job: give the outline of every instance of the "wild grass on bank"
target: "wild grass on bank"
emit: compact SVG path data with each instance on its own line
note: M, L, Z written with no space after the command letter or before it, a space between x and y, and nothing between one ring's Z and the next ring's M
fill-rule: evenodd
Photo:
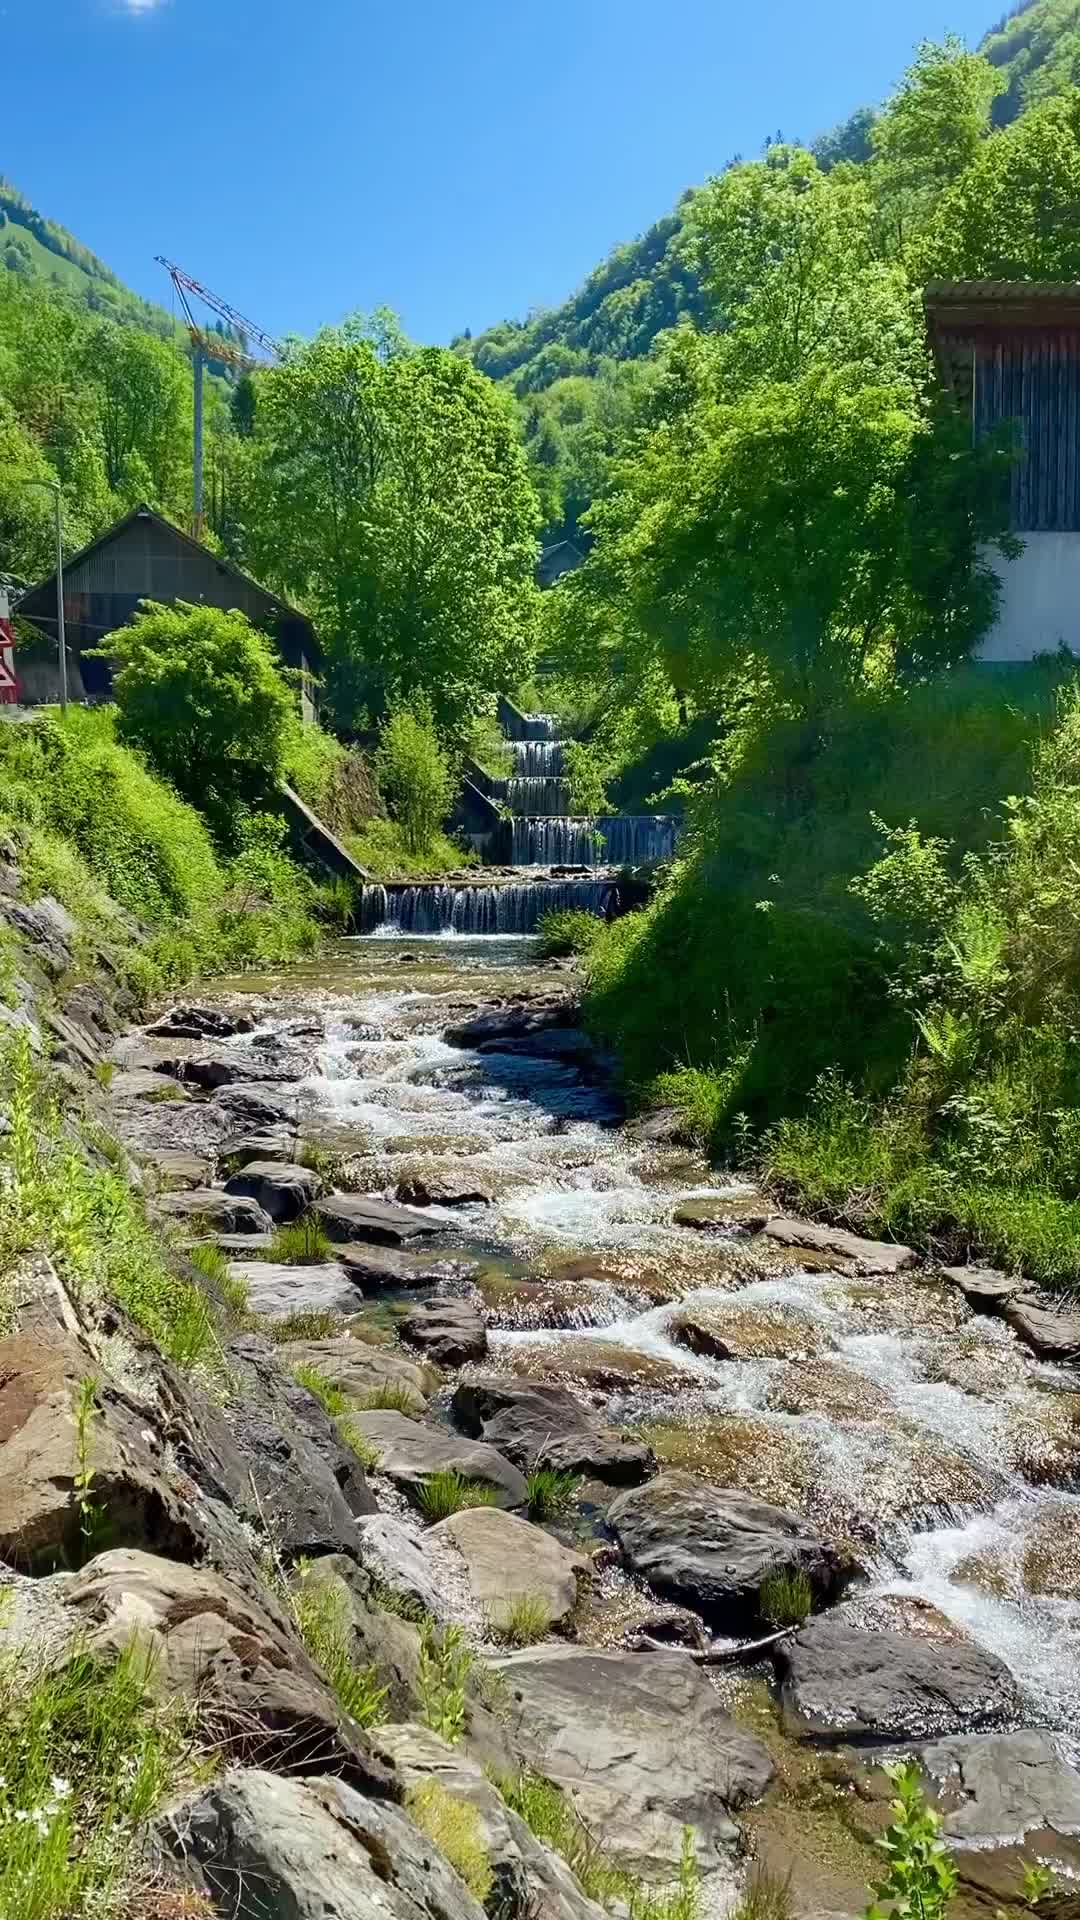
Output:
M185 1714L177 1705L155 1705L146 1697L144 1653L134 1645L108 1665L79 1652L54 1673L32 1665L24 1652L0 1657L0 1914L7 1920L79 1920L127 1910L140 1882L136 1843L140 1826L175 1786L191 1760L191 1731Z
M452 1794L438 1780L430 1779L410 1790L405 1803L414 1822L450 1863L481 1906L489 1899L495 1882L490 1853L485 1841L480 1815L474 1806Z
M48 1253L77 1299L116 1302L148 1334L160 1351L182 1367L220 1363L220 1340L210 1304L202 1291L170 1266L163 1244L147 1222L142 1203L116 1166L92 1162L81 1150L32 1053L26 1034L19 1031L0 1048L0 1086L8 1118L8 1130L0 1139L0 1285L0 1321L11 1315L10 1289L22 1255Z
M550 1612L542 1596L538 1594L527 1593L519 1595L493 1612L490 1627L496 1639L511 1647L520 1648L531 1646L543 1640L550 1634L552 1623Z
M541 955L545 957L560 957L574 954L585 955L591 952L603 931L604 923L595 915L576 909L562 909L543 914L537 926Z
M376 1667L357 1663L351 1649L352 1632L346 1595L331 1581L320 1577L316 1563L298 1562L297 1578L290 1595L297 1626L309 1654L323 1672L344 1711L362 1727L373 1727L385 1718L386 1687L380 1684Z
M563 1856L587 1896L604 1907L616 1906L626 1911L632 1920L700 1920L702 1903L700 1875L692 1830L684 1829L682 1853L676 1879L667 1887L655 1888L625 1870L609 1855L562 1792L539 1774L527 1771L514 1778L496 1778L496 1783L508 1805L525 1821L537 1838Z
M768 1575L761 1585L759 1596L759 1606L762 1618L775 1628L780 1629L802 1624L813 1611L814 1593L812 1584L803 1570L796 1568L785 1568Z
M356 860L377 880L389 880L434 875L476 865L479 858L471 848L465 848L441 831L434 832L421 851L410 850L403 827L396 820L373 819L345 836L348 849Z
M274 1262L291 1265L317 1265L332 1259L332 1244L316 1214L306 1213L298 1220L278 1226L266 1250L265 1258Z
M561 1518L572 1509L582 1482L580 1476L553 1468L536 1468L527 1475L529 1519L541 1524Z

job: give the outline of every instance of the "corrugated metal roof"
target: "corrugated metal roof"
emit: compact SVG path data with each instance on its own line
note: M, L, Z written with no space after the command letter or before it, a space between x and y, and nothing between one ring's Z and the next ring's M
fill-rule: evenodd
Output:
M924 300L928 303L934 300L983 301L991 303L999 301L1080 301L1080 282L1056 283L1037 281L976 280L961 281L929 281L924 290Z

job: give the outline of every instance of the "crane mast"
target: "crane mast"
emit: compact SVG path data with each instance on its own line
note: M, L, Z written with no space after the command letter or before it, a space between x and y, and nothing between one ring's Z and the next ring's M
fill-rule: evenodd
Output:
M204 531L204 375L207 361L218 361L248 372L282 357L282 345L260 327L164 256L155 256L156 262L168 272L184 313L192 346L193 374L193 504L192 529L195 539L201 539ZM194 298L226 322L245 342L257 344L262 357L208 332L198 324L192 304Z

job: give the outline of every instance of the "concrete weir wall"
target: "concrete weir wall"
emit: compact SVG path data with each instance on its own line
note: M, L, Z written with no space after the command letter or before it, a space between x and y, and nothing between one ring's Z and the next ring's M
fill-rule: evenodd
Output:
M1012 561L994 553L988 556L1003 585L997 621L979 650L979 659L988 662L1022 662L1063 647L1080 656L1080 532L1074 531L1026 532L1023 552Z

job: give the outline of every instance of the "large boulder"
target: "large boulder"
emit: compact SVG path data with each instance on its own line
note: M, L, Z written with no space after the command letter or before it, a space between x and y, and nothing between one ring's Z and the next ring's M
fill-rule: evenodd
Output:
M1080 1360L1080 1313L1054 1309L1029 1296L1022 1296L1006 1301L1003 1316L1019 1337L1042 1359L1070 1363Z
M343 1552L357 1559L361 1542L356 1518L374 1511L376 1504L358 1458L339 1438L335 1426L316 1397L293 1377L278 1350L256 1335L245 1334L231 1341L227 1355L238 1386L221 1413L233 1445L257 1491L262 1518L286 1563L312 1555Z
M268 1233L273 1226L270 1218L258 1203L247 1195L231 1194L215 1188L202 1188L189 1191L161 1195L155 1202L158 1212L169 1218L209 1232L256 1234Z
M145 1030L151 1036L166 1038L224 1039L254 1031L255 1021L250 1015L214 1006L183 1004L174 1007Z
M244 1769L229 1773L159 1820L157 1832L190 1884L214 1901L215 1910L230 1920L484 1920L483 1910L445 1859L398 1808L362 1795L340 1778L283 1779L271 1773Z
M355 1422L377 1457L378 1469L414 1501L418 1498L425 1481L436 1472L451 1471L493 1490L495 1504L514 1509L526 1505L529 1492L524 1477L510 1461L488 1444L467 1441L447 1431L427 1426L393 1411L357 1412Z
M467 1020L447 1027L443 1036L449 1045L465 1048L478 1049L491 1043L518 1039L567 1025L575 1003L571 994L543 1000L535 1000L486 1010Z
M249 1310L271 1319L284 1319L297 1312L334 1312L348 1314L360 1311L365 1299L363 1289L343 1264L336 1262L313 1264L286 1264L256 1259L230 1262L230 1275L246 1285Z
M650 1876L669 1878L681 1855L684 1828L691 1827L702 1870L717 1870L739 1837L731 1812L762 1795L772 1776L774 1766L764 1745L732 1724L704 1673L684 1654L605 1652L549 1645L507 1655L493 1662L513 1699L517 1734L532 1764L568 1794L590 1830L622 1864Z
M398 1178L394 1193L399 1201L410 1206L436 1205L453 1207L480 1202L487 1203L495 1198L497 1181L490 1171L485 1176L476 1166L466 1163L457 1165L431 1160L422 1160L406 1166Z
M439 1223L394 1203L368 1196L336 1194L319 1202L315 1210L324 1230L330 1239L337 1242L367 1241L390 1247L404 1246L439 1230Z
M214 1166L209 1159L188 1149L178 1147L157 1149L150 1158L159 1188L169 1191L188 1191L204 1189L213 1178Z
M488 1346L486 1325L479 1311L467 1301L455 1298L443 1298L426 1303L406 1316L401 1322L399 1330L402 1338L425 1354L435 1364L442 1367L457 1367L485 1358Z
M544 1530L510 1513L488 1507L463 1510L435 1526L432 1536L451 1541L462 1557L470 1591L484 1618L497 1630L509 1625L516 1601L534 1600L552 1626L565 1622L577 1604L579 1581L587 1575L589 1564L585 1556L569 1549Z
M297 1114L297 1102L294 1096L284 1091L277 1091L268 1086L246 1082L224 1087L214 1094L212 1105L218 1112L224 1114L232 1125L248 1130L261 1129L287 1123L295 1126Z
M392 1347L375 1346L346 1333L322 1339L285 1342L278 1350L284 1363L293 1371L300 1366L313 1368L332 1384L360 1402L388 1386L402 1389L412 1396L417 1414L424 1411L429 1384L423 1368Z
M975 1310L996 1311L1022 1291L1022 1280L996 1269L973 1266L953 1266L941 1269L942 1277L961 1292L969 1305Z
M526 1824L510 1807L477 1762L420 1724L404 1724L381 1728L377 1738L380 1751L390 1758L410 1793L433 1781L454 1800L470 1807L479 1821L483 1841L491 1861L494 1883L488 1909L507 1920L529 1915L531 1920L603 1920L604 1910L587 1898L562 1858L538 1841Z
M492 1378L459 1383L452 1402L452 1417L463 1432L492 1444L527 1472L538 1466L568 1472L618 1485L634 1485L655 1471L655 1457L647 1444L606 1424L567 1388Z
M146 1660L148 1683L168 1698L178 1694L195 1705L205 1727L213 1732L219 1750L247 1760L301 1772L324 1768L338 1770L363 1790L394 1793L392 1773L371 1751L365 1734L343 1712L325 1680L312 1663L286 1615L265 1594L258 1600L209 1568L195 1568L129 1549L100 1554L65 1584L64 1597L78 1641L93 1654L114 1655L135 1642Z
M838 1228L782 1216L769 1219L763 1230L766 1238L778 1244L795 1249L805 1249L816 1254L852 1263L859 1272L867 1275L888 1276L915 1265L917 1256L914 1250L901 1244L867 1239Z
M164 1057L157 1061L158 1070L177 1079L208 1091L240 1084L278 1084L303 1077L298 1069L290 1070L278 1065L269 1065L250 1052L240 1054Z
M836 1551L798 1516L741 1492L711 1487L681 1472L667 1472L643 1486L619 1495L606 1516L630 1571L645 1579L660 1596L691 1606L718 1629L733 1632L751 1628L760 1621L760 1590L768 1577L798 1570L807 1576L818 1599L833 1599L843 1583L845 1570Z
M864 1631L841 1616L816 1620L776 1651L785 1724L790 1733L822 1742L901 1742L932 1739L1002 1725L1018 1708L1017 1690L1008 1669L997 1658L971 1642L958 1639L935 1639L897 1630Z
M245 1195L255 1200L274 1221L292 1221L304 1213L323 1192L325 1183L318 1173L297 1163L262 1160L247 1163L243 1169L230 1175L225 1184L225 1191L232 1195Z
M89 1538L119 1545L138 1542L187 1560L207 1550L207 1532L196 1507L166 1467L163 1448L142 1407L101 1377L100 1364L81 1342L57 1328L40 1326L0 1342L0 1558L17 1567L43 1572L84 1558ZM92 1474L92 1517L80 1495L77 1479L88 1467Z
M467 1584L460 1556L451 1542L445 1542L445 1551L440 1551L439 1527L423 1529L419 1522L380 1512L360 1521L362 1567L395 1598L395 1604L447 1624L460 1621Z

